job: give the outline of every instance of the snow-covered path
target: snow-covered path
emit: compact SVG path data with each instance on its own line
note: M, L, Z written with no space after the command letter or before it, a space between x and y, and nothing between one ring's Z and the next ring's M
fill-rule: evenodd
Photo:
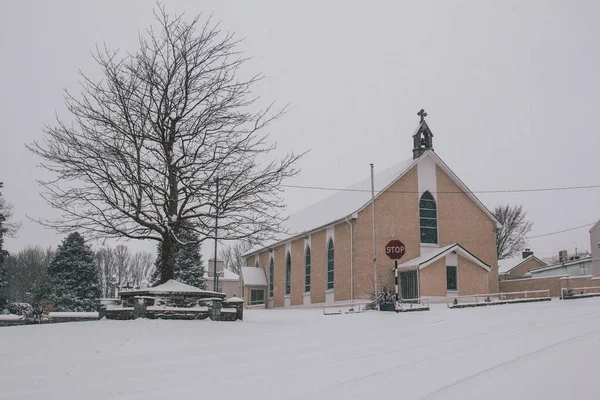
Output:
M595 379L600 369L600 298L453 310L438 305L431 312L401 314L372 312L352 315L323 316L320 310L253 310L246 313L244 323L214 323L210 321L104 321L35 326L0 328L0 399L166 399L189 398L302 399L360 399L390 396L400 399L512 399L531 398L560 399L578 397L594 398L598 391Z

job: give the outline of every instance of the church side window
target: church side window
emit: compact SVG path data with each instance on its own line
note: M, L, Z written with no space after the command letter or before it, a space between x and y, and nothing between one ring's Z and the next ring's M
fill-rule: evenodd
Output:
M419 203L420 223L420 239L421 243L425 243L438 244L437 218L437 212L435 200L430 192L426 191L422 196Z
M274 288L274 261L272 257L271 257L270 261L269 270L269 297L273 298Z
M308 246L306 247L305 256L305 293L306 293L310 292L311 286L311 254L310 247Z
M330 238L328 243L327 258L327 290L334 289L334 244L332 239Z
M286 256L285 280L285 293L286 295L290 295L291 291L291 282L290 284L291 276L291 257L289 251Z

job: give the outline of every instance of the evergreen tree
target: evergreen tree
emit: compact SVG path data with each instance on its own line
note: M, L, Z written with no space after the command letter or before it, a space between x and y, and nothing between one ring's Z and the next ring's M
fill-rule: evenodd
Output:
M98 300L101 296L100 286L94 262L94 254L79 233L75 232L67 236L58 248L54 257L48 268L48 288L49 298L54 306L54 311L96 311Z
M179 250L176 257L176 262L174 274L174 279L180 282L203 289L205 288L204 282L205 282L203 261L201 251L201 244L198 240L197 234L192 229L188 229L184 226L177 234L177 238L185 244L179 244ZM162 248L159 244L158 249L158 256L156 262L156 268L154 272L152 281L154 286L159 284L162 271Z

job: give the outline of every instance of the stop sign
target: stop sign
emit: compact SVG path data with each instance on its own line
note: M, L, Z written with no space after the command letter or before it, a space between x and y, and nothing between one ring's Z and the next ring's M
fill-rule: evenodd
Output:
M399 240L391 240L385 247L385 251L386 255L392 259L396 260L401 258L405 253L405 247L403 243Z

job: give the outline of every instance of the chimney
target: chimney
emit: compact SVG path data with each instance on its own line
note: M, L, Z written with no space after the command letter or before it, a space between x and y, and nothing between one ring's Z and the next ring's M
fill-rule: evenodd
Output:
M218 259L216 264L217 270L217 274L221 277L223 276L222 271L223 273L224 267L224 261ZM212 278L214 276L213 271L214 265L214 261L215 260L211 259L208 262L208 276Z
M559 262L562 263L566 261L567 261L568 256L567 255L567 251L565 250L563 250L559 252Z
M533 251L532 251L528 248L526 248L522 253L522 258L524 259L534 254Z

